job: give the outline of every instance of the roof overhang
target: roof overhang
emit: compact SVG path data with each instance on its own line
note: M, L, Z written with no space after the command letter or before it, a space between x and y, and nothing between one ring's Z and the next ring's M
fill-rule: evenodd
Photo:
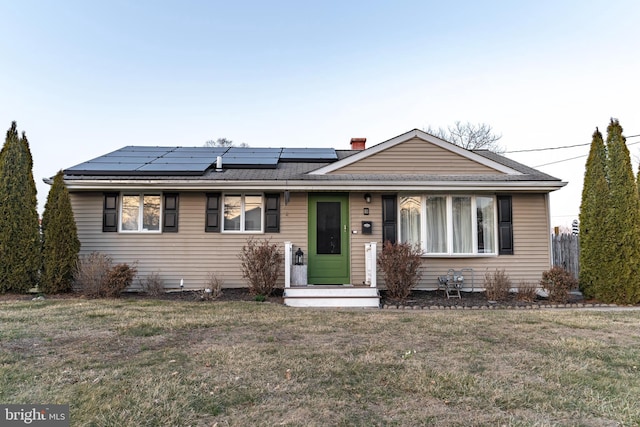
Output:
M81 191L146 190L165 191L210 191L214 190L233 191L299 191L303 192L324 191L368 191L391 192L439 191L474 192L484 191L551 192L563 187L568 183L559 181L505 181L497 182L475 181L365 181L361 182L347 181L318 181L296 180L258 181L231 181L185 180L105 179L107 180L65 180L66 187L70 192Z

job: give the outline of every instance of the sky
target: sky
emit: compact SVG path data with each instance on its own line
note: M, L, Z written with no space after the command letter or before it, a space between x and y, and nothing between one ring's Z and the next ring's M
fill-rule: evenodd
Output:
M511 158L568 182L564 188L551 194L552 226L568 226L578 215L588 146L596 126L604 133L611 118L617 118L623 126L636 173L640 150L640 98L640 36L636 25L640 19L640 2L623 0L537 1L329 1L315 2L285 1L68 1L0 0L0 47L0 125L8 129L14 119L30 141L41 212L49 189L41 180L61 170L128 145L195 146L222 137L254 147L330 147L347 150L351 137L366 137L368 147L413 129L445 127L457 121L489 124L501 137L500 144L507 152L585 144L576 148L505 154Z

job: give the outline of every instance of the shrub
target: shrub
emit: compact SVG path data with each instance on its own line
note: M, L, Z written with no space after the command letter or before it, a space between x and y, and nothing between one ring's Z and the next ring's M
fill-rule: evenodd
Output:
M422 264L420 247L405 243L397 243L393 244L387 241L378 257L378 264L384 275L386 288L389 298L401 300L406 299L421 277L420 267Z
M485 275L484 286L487 298L490 301L507 301L511 287L511 280L504 270L499 270L497 269L493 272L486 271Z
M130 286L137 272L136 268L124 263L122 264L112 265L112 259L107 255L97 252L94 252L84 257L79 258L74 275L74 280L75 286L79 288L84 295L90 298L111 297L118 297L121 291Z
M105 285L102 291L102 296L110 298L118 297L122 291L132 284L134 278L137 272L137 269L125 263L120 263L110 268L107 274Z
M112 265L112 261L110 257L104 254L97 252L93 252L88 255L79 258L77 264L74 274L74 284L84 295L90 298L96 298L100 296L101 290L104 286L108 272Z
M531 302L535 301L537 294L537 287L533 283L529 282L521 281L518 287L517 300L525 302Z
M156 297L164 293L164 283L158 272L153 272L140 280L140 284L142 291L148 295Z
M268 296L275 290L283 261L284 257L276 244L271 244L269 238L261 241L250 238L244 246L238 256L241 261L242 277L248 279L249 291L254 295L259 295Z
M63 180L63 172L57 172L48 195L41 223L43 243L42 250L43 263L42 268L40 288L45 293L67 292L72 290L73 272L78 260L78 255L80 248L80 243L77 236L77 230L71 206L70 197Z
M222 288L224 281L218 277L215 273L209 273L205 288L203 292L203 299L214 299L218 298L223 295ZM206 291L209 290L209 292Z
M569 291L577 286L577 282L571 273L559 266L555 266L550 270L543 272L540 286L548 292L550 301L560 303L567 303L569 296Z

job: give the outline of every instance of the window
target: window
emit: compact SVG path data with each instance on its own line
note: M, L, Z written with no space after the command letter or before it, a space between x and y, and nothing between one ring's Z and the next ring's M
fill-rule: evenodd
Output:
M160 226L161 198L160 194L123 194L122 201L120 231L127 232L160 232Z
M248 194L225 194L223 200L224 209L223 220L223 231L248 232L262 232L262 227L263 199L262 195Z
M492 196L444 195L425 195L399 197L400 219L400 235L403 242L418 244L423 248L425 254L444 255L462 255L497 254L496 246L497 234L496 198Z

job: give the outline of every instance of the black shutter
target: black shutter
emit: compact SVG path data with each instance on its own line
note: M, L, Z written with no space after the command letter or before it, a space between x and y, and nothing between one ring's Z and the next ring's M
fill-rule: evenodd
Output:
M272 233L280 233L280 209L279 194L265 194L266 203L265 216L265 232Z
M394 245L397 241L397 197L394 195L382 195L382 228L383 234L382 239L383 245L388 241Z
M497 196L498 206L498 226L499 248L499 255L514 255L513 234L512 211L512 196Z
M178 232L178 210L179 198L177 193L164 193L163 220L163 232Z
M220 205L221 193L207 193L206 209L205 232L220 232Z
M103 212L103 232L118 232L118 193L104 193Z

